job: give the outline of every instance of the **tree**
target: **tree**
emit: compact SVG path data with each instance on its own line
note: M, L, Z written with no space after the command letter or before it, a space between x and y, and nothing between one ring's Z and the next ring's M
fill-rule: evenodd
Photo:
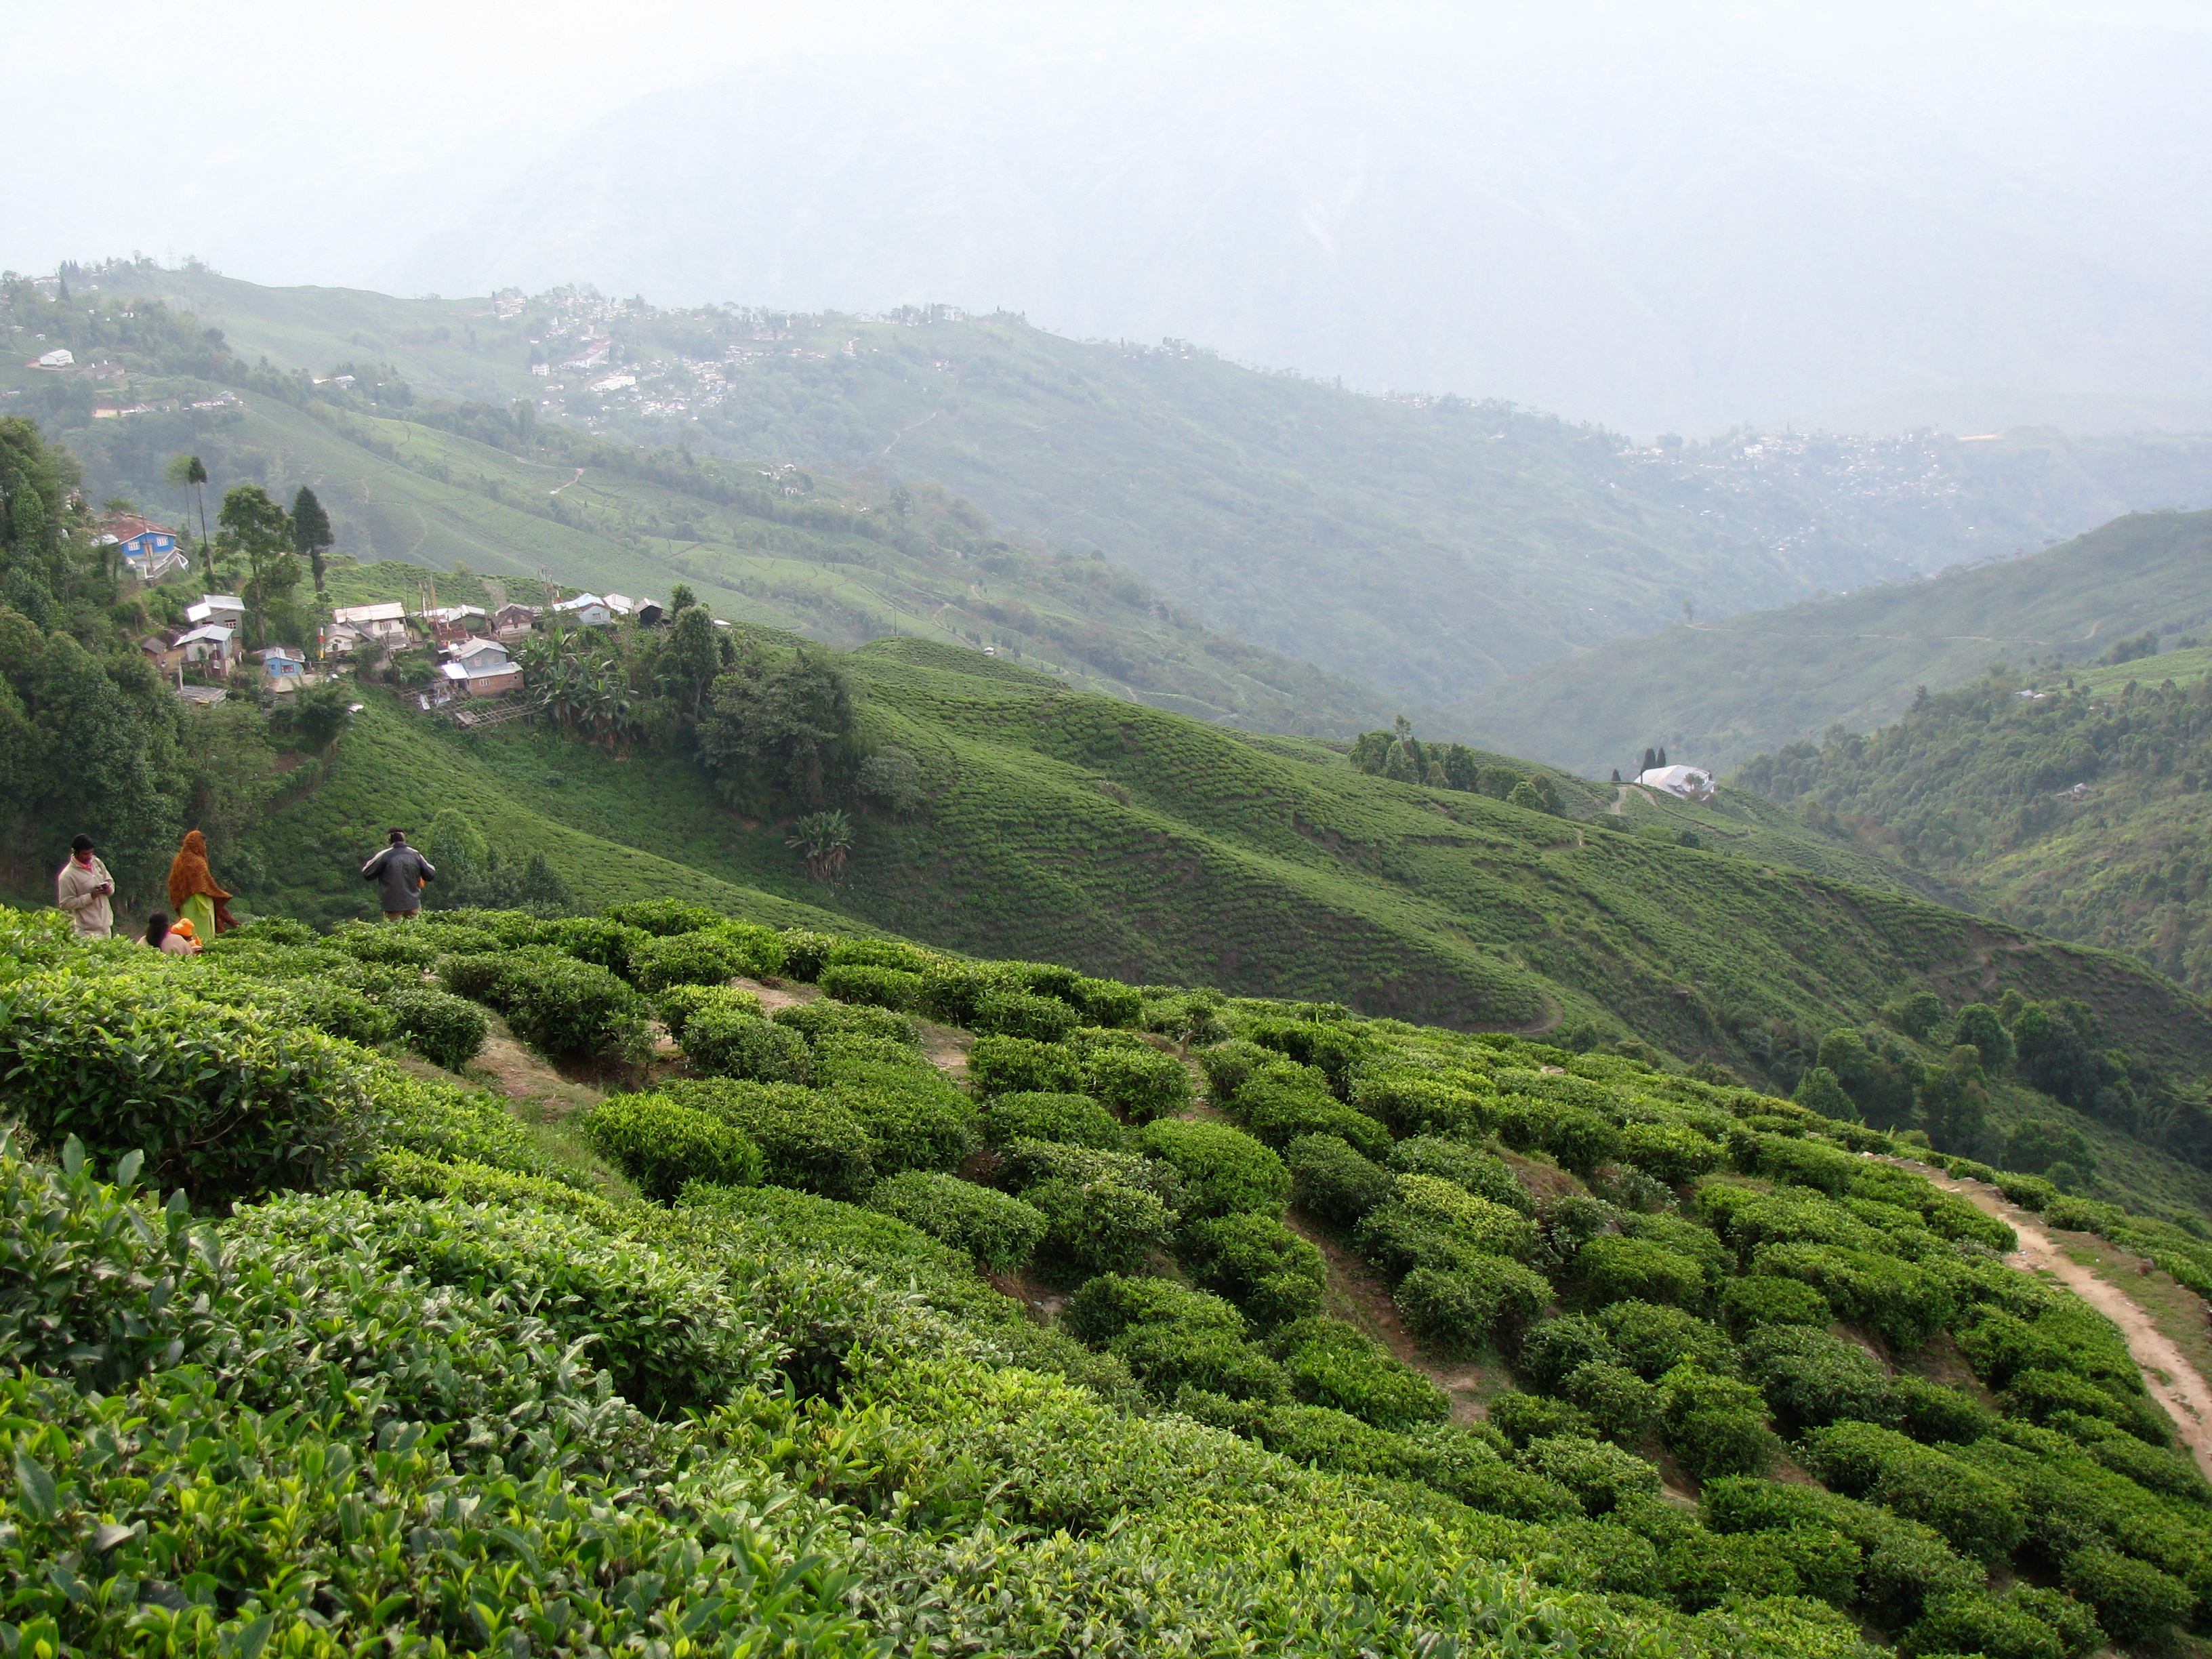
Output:
M699 750L726 794L763 787L785 793L809 807L820 809L862 757L855 734L850 690L844 675L830 655L802 646L785 659L757 653L713 682L711 713L702 721L698 734Z
M1793 1101L1828 1118L1848 1121L1858 1121L1859 1110L1834 1073L1826 1066L1816 1065L1806 1073L1792 1096Z
M267 614L271 603L288 608L299 576L299 562L293 550L294 532L289 515L257 484L236 485L226 493L217 521L225 532L219 544L227 558L244 558L249 573L248 608L254 624L257 644L266 645Z
M853 837L853 825L848 814L842 811L828 811L808 815L795 820L786 840L787 846L802 853L809 877L834 885L846 866Z
M201 550L204 575L211 586L214 580L211 538L209 534L205 513L204 489L210 476L198 455L179 455L173 458L164 469L164 481L170 488L191 489L198 504L203 532Z
M706 696L723 666L720 634L706 608L691 602L676 610L665 640L658 652L656 665L662 690L675 699L685 717L695 721L699 718ZM679 587L677 593L690 599L690 589Z
M1988 1105L1982 1053L1973 1044L1954 1045L1944 1064L1928 1068L1917 1093L1922 1125L1935 1146L1944 1151L1957 1152L1976 1148L1986 1121Z
M297 491L292 512L293 547L296 552L308 559L314 588L319 599L325 594L325 568L324 554L335 540L331 521L313 489L303 483Z

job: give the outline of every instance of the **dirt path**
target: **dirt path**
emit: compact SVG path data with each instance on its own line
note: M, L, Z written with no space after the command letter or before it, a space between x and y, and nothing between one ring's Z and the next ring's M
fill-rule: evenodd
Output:
M2141 1306L2114 1285L2066 1255L2030 1214L2007 1203L1997 1190L1985 1183L1954 1179L1927 1165L1901 1163L1948 1191L1956 1193L2014 1228L2021 1249L2006 1259L2008 1265L2023 1270L2047 1272L2113 1322L2120 1330L2151 1394L2172 1418L2178 1433L2209 1479L2212 1477L2212 1387Z

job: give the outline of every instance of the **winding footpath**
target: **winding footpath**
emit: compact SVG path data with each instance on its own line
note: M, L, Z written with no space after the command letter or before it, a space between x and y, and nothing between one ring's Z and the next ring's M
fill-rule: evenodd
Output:
M2212 1405L2212 1389L2173 1341L2160 1330L2145 1310L2110 1281L2067 1256L2028 1213L2007 1203L1995 1188L1984 1183L1954 1178L1928 1165L1887 1159L1925 1176L1937 1186L1960 1195L2014 1229L2021 1248L2006 1259L2008 1265L2026 1271L2046 1271L2109 1318L2121 1332L2151 1395L2173 1419L2177 1431L2208 1478L2212 1478L2212 1425L2205 1415Z

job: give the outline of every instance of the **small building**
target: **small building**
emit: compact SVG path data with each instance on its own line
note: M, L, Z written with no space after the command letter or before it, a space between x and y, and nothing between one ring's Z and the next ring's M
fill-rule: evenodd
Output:
M512 656L505 645L495 640L485 638L475 638L459 645L449 653L454 662L460 664L475 672L489 665L509 663Z
M500 639L510 640L526 635L534 626L539 613L535 607L512 603L500 607L490 617L492 633Z
M394 650L404 649L409 642L409 632L404 606L398 600L377 604L335 608L332 612L332 623L352 628L359 637L381 643Z
M665 619L665 607L658 601L647 599L640 602L635 611L636 619L641 627L656 628L661 625Z
M175 695L188 703L203 707L212 707L226 702L228 692L224 687L192 684L182 684L175 688Z
M1704 769L1683 765L1671 765L1647 770L1639 774L1635 781L1641 787L1658 789L1683 799L1700 801L1711 799L1715 793L1716 786L1711 774Z
M184 663L199 665L212 661L219 666L227 667L234 656L234 645L236 631L233 627L206 623L181 635L175 641L175 647L182 652Z
M262 662L264 672L271 690L288 691L297 689L306 668L305 656L295 648L281 645L265 647L253 653Z
M115 546L125 567L133 574L150 582L164 576L189 569L189 560L180 549L175 533L168 528L133 515L118 514L104 522L97 538L100 544Z
M489 697L519 689L524 681L521 666L507 660L472 664L449 662L442 665L441 672L453 690L473 697Z
M486 621L487 612L481 607L461 605L429 608L417 613L420 620L433 626L442 627L458 624L466 629Z
M72 367L75 363L74 352L65 348L57 348L29 360L27 367L48 370L58 370Z
M201 600L185 608L186 619L196 626L214 625L234 629L241 626L246 608L242 599L235 596L203 593Z
M138 642L139 647L156 670L166 675L173 674L185 661L184 653L178 645L176 636L167 633L149 635Z
M322 654L326 658L343 658L373 644L374 635L350 624L333 623L324 626L319 631Z
M563 619L586 627L599 627L609 625L614 621L616 614L606 599L587 592L556 605L551 608Z

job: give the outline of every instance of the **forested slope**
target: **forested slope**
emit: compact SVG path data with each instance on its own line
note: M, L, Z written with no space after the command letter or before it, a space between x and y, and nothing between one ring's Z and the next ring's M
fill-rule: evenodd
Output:
M1893 856L1976 909L2043 933L2128 953L2201 994L2212 988L2212 910L2208 910L2204 790L2212 784L2212 682L2204 678L2209 653L2200 647L2081 672L2051 664L1988 674L1972 684L1919 701L1896 723L1868 735L1833 733L1822 744L1796 743L1748 763L1738 781L1828 830Z
M1492 688L1468 707L1470 724L1487 742L1593 776L1630 765L1646 745L1665 744L1673 759L1724 771L1759 752L1816 736L1832 724L1863 730L1897 718L1923 687L1937 691L1976 678L1992 660L2085 662L2145 629L2166 638L2212 630L2212 602L2202 578L2212 543L2212 513L2131 514L2064 544L2021 558L1756 614L1672 626L1650 638L1619 640Z

